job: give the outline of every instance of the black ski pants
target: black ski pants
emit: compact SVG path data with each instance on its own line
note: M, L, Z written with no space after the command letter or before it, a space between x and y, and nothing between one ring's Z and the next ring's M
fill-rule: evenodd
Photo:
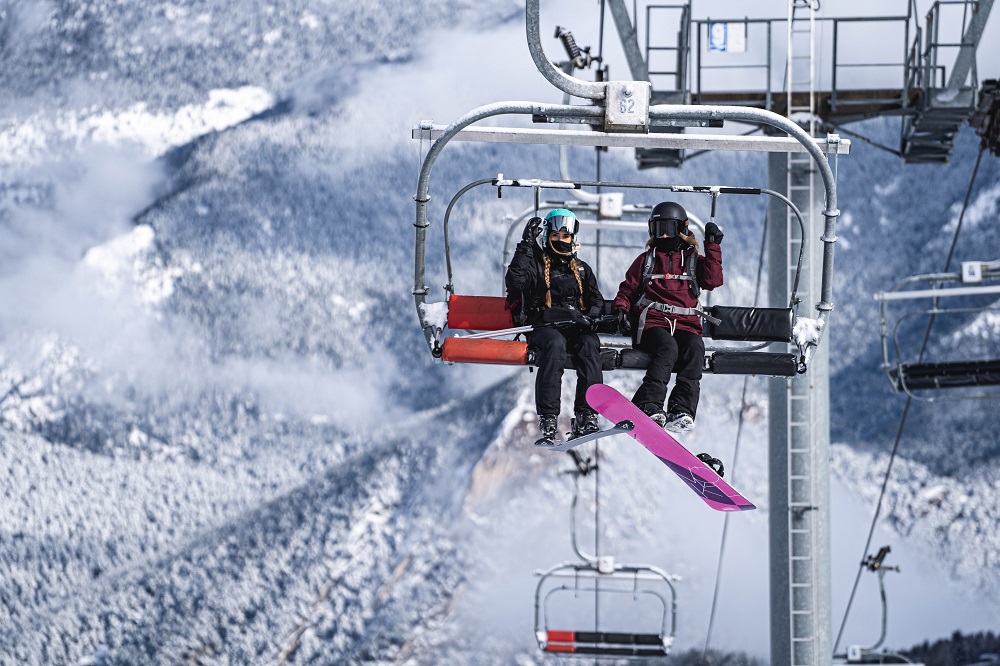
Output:
M631 401L639 406L650 403L662 408L667 396L667 388L671 373L676 372L676 380L665 409L669 413L685 412L695 417L700 395L700 381L702 377L705 347L702 335L677 329L672 336L668 328L658 326L645 329L642 333L639 349L651 355L651 361L641 385Z
M574 413L591 409L586 401L586 391L591 385L603 383L599 337L594 333L580 329L566 329L560 330L550 327L536 328L529 336L529 345L536 349L537 371L535 387L536 410L539 415L558 415L560 411L561 382L568 354L572 358L577 376Z

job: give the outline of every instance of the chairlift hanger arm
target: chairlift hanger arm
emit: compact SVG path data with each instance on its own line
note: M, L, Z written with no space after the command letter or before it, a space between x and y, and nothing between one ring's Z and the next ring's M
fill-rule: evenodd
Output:
M604 100L606 93L606 86L602 83L585 81L569 75L558 68L546 57L541 44L539 5L540 0L526 0L526 35L529 52L537 68L555 87L573 96L594 100Z

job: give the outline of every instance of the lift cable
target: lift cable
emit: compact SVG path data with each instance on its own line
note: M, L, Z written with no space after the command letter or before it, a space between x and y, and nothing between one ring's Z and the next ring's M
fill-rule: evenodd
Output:
M707 633L701 661L706 661L713 628L721 581L722 571L730 514L726 513L724 519L715 584ZM744 376L736 436L730 474L734 477L743 428L747 394L748 390L749 375ZM758 306L760 296L768 223L768 217L765 212L763 230L758 262L758 270L754 301L754 307Z
M912 396L908 395L906 401L881 487L874 514L863 552L862 561L868 553L879 516L893 465L901 439L912 400ZM980 147L976 162L972 173L960 216L958 220L946 261L944 272L948 272L951 264L968 205L984 151L984 147ZM863 561L857 573L833 649L835 654L840 642L865 565ZM928 323L918 359L922 360L927 346L935 319L933 314Z

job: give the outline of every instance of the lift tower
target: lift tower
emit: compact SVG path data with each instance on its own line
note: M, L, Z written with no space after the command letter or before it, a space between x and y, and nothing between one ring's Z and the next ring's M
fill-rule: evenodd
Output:
M920 22L914 0L898 2L903 11L896 15L834 18L817 17L817 0L788 0L785 18L740 18L729 21L694 17L691 3L634 2L633 24L622 21L623 0L609 0L634 78L644 71L652 84L651 99L657 103L742 105L770 110L794 120L813 137L831 130L869 141L843 126L852 122L880 116L901 117L899 145L879 147L900 156L905 163L947 163L959 129L977 113L976 51L994 0L935 1ZM831 663L829 476L829 349L825 335L804 376L772 380L769 390L769 414L771 663L814 666ZM807 230L818 235L822 232L815 168L803 155L771 153L768 158L770 189L783 192L803 213ZM772 203L769 209L769 305L781 305L793 275L802 237L785 209ZM884 61L858 62L847 49L860 31L881 30L887 43L898 37L902 64L887 51ZM806 247L799 291L821 310L818 248ZM638 168L679 166L686 159L682 150L636 149ZM739 58L726 74L719 52L727 51L730 31L737 39ZM888 86L859 85L861 71L891 72ZM635 35L645 34L645 63L636 63ZM767 45L754 54L745 52L750 38ZM662 67L664 53L677 55L671 67ZM818 50L819 34L828 36L824 50ZM724 83L713 85L722 69ZM777 47L783 41L784 58Z
M821 140L809 134L836 129L856 137L842 125L867 118L892 114L903 118L899 148L880 146L909 162L947 162L958 130L975 112L976 71L974 54L994 0L943 0L934 3L922 26L914 14L915 0L905 1L905 15L831 19L816 17L816 0L787 0L787 15L776 19L738 19L730 22L693 18L690 4L661 5L635 0L630 20L624 0L608 0L629 64L633 80L586 82L558 69L544 56L539 31L539 0L526 0L526 28L529 50L538 69L559 91L592 101L590 105L558 105L523 102L495 102L470 111L445 127L422 122L412 137L434 140L421 164L416 193L414 298L431 355L440 360L443 353L438 343L444 327L428 314L430 289L424 282L431 170L438 156L451 140L627 147L636 149L639 168L678 165L685 159L685 150L760 150L781 155L769 157L771 191L782 189L808 220L800 230L789 224L785 212L769 214L770 291L786 295L794 257L801 246L808 245L799 290L808 294L799 310L816 313L815 320L799 316L795 320L815 330L795 336L802 363L809 366L806 376L774 380L770 390L771 627L772 663L817 666L831 664L829 541L829 379L825 329L833 308L832 279L837 210L835 158L847 146L834 133ZM840 35L868 22L894 25L900 33L904 63L874 63L875 67L898 67L899 87L846 88L857 68L872 64L841 61ZM763 82L753 89L745 72L736 77L742 90L710 89L701 76L711 67L702 44L726 35L731 25L745 44L751 27L766 38L761 62L738 65L761 75ZM479 120L510 114L528 115L538 123L591 125L589 131L468 127ZM685 133L688 128L713 128L721 121L754 124L786 136L759 137ZM962 12L958 43L941 41L943 11L957 8ZM658 31L649 19L659 9L669 9L681 24ZM817 53L817 29L824 22L832 27L832 52ZM676 54L676 68L663 71L649 61L653 52ZM994 136L993 103L979 111L984 135ZM939 63L948 48L959 50L952 69ZM810 165L786 154L791 151L811 154ZM674 35L674 45L653 40L653 35ZM783 58L773 58L772 44L784 44ZM775 77L775 61L784 64L784 76ZM534 181L537 187L577 186ZM643 33L646 39L645 63L638 40ZM640 7L645 10L646 26L639 25ZM803 238L819 237L820 243L802 243ZM817 61L832 69L817 73ZM773 38L779 26L785 40ZM816 196L821 181L826 196ZM825 91L817 82L832 82Z
M829 664L832 656L830 583L829 466L829 345L825 338L811 360L808 373L783 381L775 379L769 383L769 453L771 662L800 666ZM788 0L786 31L787 55L785 105L789 117L796 120L811 136L817 136L816 95L816 16L812 0ZM813 164L794 154L769 156L769 187L784 193L802 211L804 225L814 239L822 233L821 202L818 198ZM782 292L794 277L802 239L798 227L781 209L769 209L769 298L772 305L785 297ZM800 289L809 304L820 301L816 243L804 247Z

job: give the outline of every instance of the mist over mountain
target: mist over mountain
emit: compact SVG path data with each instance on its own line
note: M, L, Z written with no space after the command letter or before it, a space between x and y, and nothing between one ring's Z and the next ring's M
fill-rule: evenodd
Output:
M0 510L0 664L542 663L531 633L532 572L568 558L569 461L532 451L531 375L520 370L432 365L416 320L412 298L413 203L418 149L405 130L421 118L392 96L408 92L454 42L521 35L519 3L436 0L349 3L315 0L229 4L210 0L149 4L50 1L0 3L4 131L0 143ZM839 172L842 211L831 344L834 469L845 489L872 505L903 404L880 372L876 305L869 296L911 273L942 270L976 152L975 137L963 131L950 166L902 168L896 158L856 141ZM942 562L935 579L954 586L925 602L949 607L977 586L983 592L952 617L970 632L973 617L996 612L1000 479L994 469L1000 426L980 402L913 406L883 522L890 534L920 545L913 552ZM722 517L709 515L635 448L606 446L600 452L604 485L582 496L587 511L601 505L601 546L625 561L652 562L684 577L678 646L702 647ZM451 244L459 293L498 294L505 215L521 211L529 195L479 188L456 207ZM730 565L721 620L733 619L717 646L766 655L766 509L732 528L742 556ZM553 148L454 145L432 175L431 219L437 228L452 192L470 180L497 175L558 178L558 158ZM764 202L736 197L721 201L728 281L715 302L753 302ZM676 170L635 174L631 153L613 150L601 158L605 179L762 185L763 156L706 155ZM996 259L1000 165L985 157L959 239L955 259ZM742 378L708 377L694 444L732 457ZM737 484L749 496L766 499L766 379L752 379ZM997 319L971 317L942 326L932 351L997 350ZM913 601L895 641L909 646L938 628ZM633 250L602 254L601 288L610 297ZM440 236L428 247L429 285L446 281ZM595 166L592 150L573 151L573 176L590 178ZM874 120L859 129L891 144L894 125ZM626 199L645 203L656 193L640 189ZM705 219L706 200L683 201ZM608 377L624 391L640 378Z

